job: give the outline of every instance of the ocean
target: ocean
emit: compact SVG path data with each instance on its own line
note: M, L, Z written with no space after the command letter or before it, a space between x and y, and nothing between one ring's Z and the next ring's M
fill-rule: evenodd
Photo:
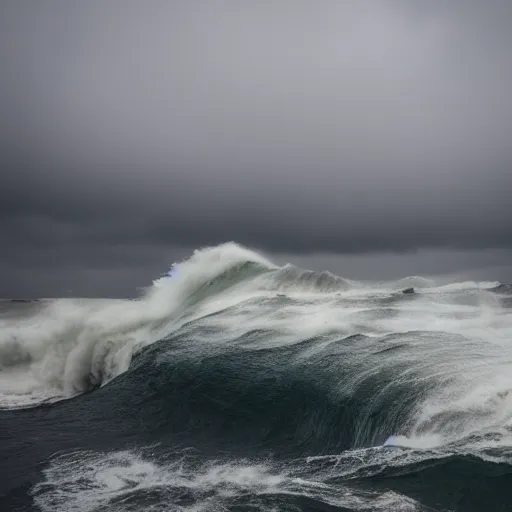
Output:
M0 303L0 510L53 512L304 511L512 511L512 286L497 282L450 282L411 276L394 282L357 282L334 275L274 264L255 252L233 243L199 250L175 267L172 276L158 279L133 300L63 299Z

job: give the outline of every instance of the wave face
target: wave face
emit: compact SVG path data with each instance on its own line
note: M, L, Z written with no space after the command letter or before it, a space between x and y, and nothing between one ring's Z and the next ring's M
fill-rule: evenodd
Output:
M509 285L492 282L439 283L416 276L389 283L361 283L289 266L279 267L258 254L232 243L196 251L191 258L178 264L174 277L159 279L136 300L58 300L32 304L2 305L0 323L0 418L20 430L5 442L38 440L25 456L42 463L44 471L33 475L27 494L19 495L15 469L7 497L42 511L146 510L510 510L512 502L508 489L512 471L512 314ZM67 434L55 437L64 421ZM20 461L20 482L25 468Z

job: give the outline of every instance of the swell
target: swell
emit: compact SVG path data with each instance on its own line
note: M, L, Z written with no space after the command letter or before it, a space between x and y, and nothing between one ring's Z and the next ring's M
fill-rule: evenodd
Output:
M393 491L409 497L434 510L491 510L502 511L509 510L511 502L509 488L512 475L512 464L489 459L482 455L453 451L447 446L445 450L413 452L408 449L383 450L379 449L359 450L338 455L314 457L309 458L305 470L310 477L332 485L349 484L353 490L376 492Z
M327 271L319 272L301 269L290 265L285 266L273 272L271 276L274 285L268 287L283 291L292 291L296 290L304 292L311 291L309 292L329 293L346 290L350 287L350 283L346 280Z
M363 336L327 339L323 337L310 338L290 346L253 349L243 345L273 336L269 331L252 331L233 341L228 348L214 347L178 337L163 340L137 355L129 372L112 384L131 388L138 397L137 411L150 415L152 421L167 432L194 440L194 445L202 442L237 450L249 450L301 454L337 453L346 449L382 444L389 435L398 431L405 432L422 397L435 384L427 380L412 382L396 379L407 366L398 360L379 368L383 350L398 352L408 344L385 338L379 341ZM365 351L365 357L358 362L349 355L354 351Z
M384 490L391 489L414 499L425 505L435 509L469 511L483 510L504 511L509 510L511 505L510 494L510 483L512 476L512 465L483 460L477 456L469 455L452 454L442 458L427 459L398 467L388 466L380 470L377 474L357 479L359 489Z
M228 308L218 316L192 320L170 335L136 355L130 370L117 385L130 387L133 394L138 394L140 411L148 404L148 414L164 430L185 437L234 449L305 454L338 453L344 450L382 445L392 435L396 444L419 448L437 446L463 439L475 432L489 432L506 426L512 416L512 400L509 364L512 360L506 335L509 331L501 309L494 315L484 308L484 316L472 320L478 322L475 336L465 335L474 331L448 332L443 330L395 332L381 335L345 334L341 330L327 328L320 334L299 337L302 330L299 318L295 318L296 329L290 335L283 332L281 323L272 323L270 319L277 304L284 301L294 310L294 300L276 297L263 309L262 303L255 303L261 320L252 323L226 322L226 318L236 318L236 312ZM357 309L347 331L363 319L392 326L400 324L399 311L379 304L375 309ZM495 328L493 342L481 341L484 325L504 326L501 341ZM449 306L446 326L452 329L461 324ZM426 308L415 301L405 304L405 320L417 307ZM330 314L337 316L348 313L335 307ZM313 315L304 325L316 321Z

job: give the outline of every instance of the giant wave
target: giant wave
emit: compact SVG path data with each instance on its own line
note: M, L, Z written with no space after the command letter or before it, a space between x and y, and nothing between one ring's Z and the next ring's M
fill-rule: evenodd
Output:
M0 319L0 405L5 409L49 407L45 418L71 417L75 408L102 411L101 421L114 422L132 442L116 451L91 449L89 444L49 459L44 480L32 489L33 500L41 510L94 510L107 507L123 510L166 510L171 502L176 510L255 510L417 510L425 506L467 510L478 501L474 488L463 486L463 475L480 476L492 492L480 491L495 508L512 502L497 498L506 488L503 479L512 473L512 312L507 301L510 289L495 282L442 283L414 276L395 282L363 283L289 266L279 267L260 255L233 243L196 251L190 259L180 262L177 276L160 279L137 299L126 301L54 300L31 308L22 318L10 315ZM456 499L443 485L443 475L450 474L466 494ZM439 490L424 494L417 474ZM145 446L155 442L166 448L148 452ZM405 287L414 287L415 293L401 294Z

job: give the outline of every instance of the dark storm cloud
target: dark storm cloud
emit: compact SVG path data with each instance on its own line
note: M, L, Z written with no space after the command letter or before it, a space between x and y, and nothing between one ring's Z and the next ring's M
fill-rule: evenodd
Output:
M147 266L159 266L158 248L192 247L232 240L273 252L331 252L406 251L424 247L482 248L512 246L510 194L512 190L512 103L509 90L512 79L512 3L505 1L478 2L366 1L343 2L109 1L69 2L4 1L0 9L0 148L1 152L0 223L2 260L10 265L25 251L41 251L41 261L54 253L56 261L87 265L87 254L105 255L105 267L124 260L127 247L149 248Z

